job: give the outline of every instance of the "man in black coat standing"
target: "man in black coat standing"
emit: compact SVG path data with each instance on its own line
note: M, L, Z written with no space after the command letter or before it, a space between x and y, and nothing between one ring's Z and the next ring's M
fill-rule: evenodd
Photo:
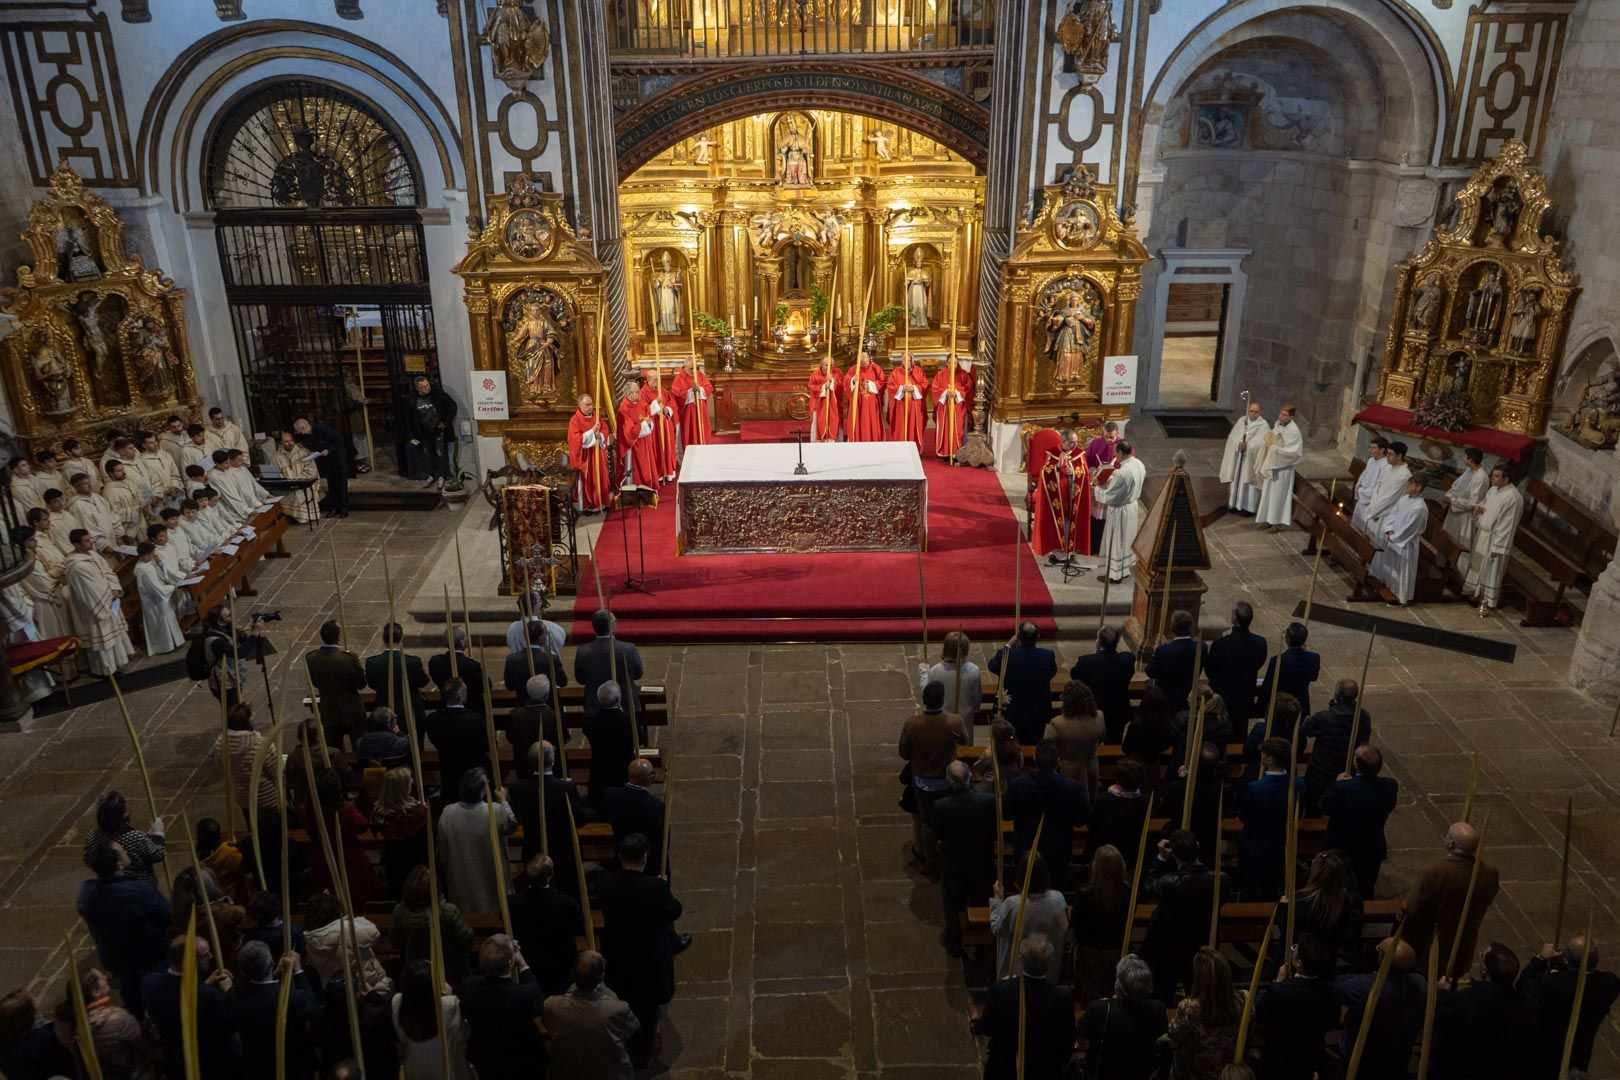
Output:
M930 812L930 824L937 842L940 870L940 883L945 922L942 943L950 956L962 955L962 930L959 916L972 906L985 904L995 877L994 857L997 828L995 798L992 793L971 790L971 769L963 761L954 761L947 768L948 792L933 802Z
M1285 630L1285 650L1266 664L1266 674L1256 697L1261 716L1269 705L1279 665L1281 669L1281 682L1277 689L1278 693L1292 694L1300 704L1300 716L1311 716L1310 685L1320 677L1320 654L1304 649L1308 636L1308 629L1301 623L1293 622ZM1286 738L1291 736L1291 730L1275 732L1280 736Z
M1596 1037L1620 995L1620 975L1600 969L1600 953L1595 941L1587 951L1586 935L1577 933L1559 948L1549 943L1526 964L1518 984L1537 1005L1539 1019L1534 1071L1526 1074L1536 1080L1559 1080L1559 1066L1572 1012L1582 958L1586 954L1587 977L1570 1060L1571 1070L1589 1071Z
M1355 753L1355 776L1342 775L1318 797L1314 812L1327 818L1324 849L1345 851L1362 897L1371 899L1387 850L1385 823L1398 802L1398 781L1380 776L1383 765L1382 754L1375 746L1363 745Z
M591 768L586 797L591 806L600 809L606 792L609 788L623 786L628 774L628 765L637 755L636 739L632 735L628 714L621 707L621 689L616 683L605 682L596 690L597 710L583 721L582 728L591 751Z
M345 735L352 741L361 735L365 727L366 714L361 694L368 684L360 659L341 645L343 631L337 620L327 620L319 630L321 645L304 656L310 681L319 700L319 714L324 740L329 747L342 749Z
M1120 633L1116 627L1104 626L1098 630L1096 651L1077 659L1071 670L1071 677L1084 683L1090 688L1105 725L1104 743L1120 744L1124 729L1134 716L1130 700L1130 685L1135 673L1135 656L1118 649Z
M1144 898L1157 903L1140 952L1152 969L1155 990L1153 995L1161 1001L1172 1000L1177 983L1190 977L1190 962L1200 946L1207 942L1216 878L1210 867L1201 861L1197 837L1187 830L1177 830L1159 842L1157 857L1151 862ZM1232 894L1225 873L1221 875L1221 895L1229 898Z
M1044 934L1030 934L1020 943L1019 954L1021 969L1018 979L998 979L990 986L984 1011L974 1025L977 1032L988 1036L988 1052L984 1072L984 1080L1055 1080L1063 1075L1075 1048L1074 996L1068 988L1054 985L1046 976L1052 963L1061 961L1055 958L1053 945ZM1018 1071L1019 1046L1023 1047L1023 1072Z
M467 686L459 679L451 679L444 686L442 708L430 716L425 726L426 738L438 752L439 758L441 801L446 804L456 801L462 776L471 769L488 765L489 747L483 716L467 708Z
M454 421L457 411L457 405L441 387L435 387L427 375L418 375L414 382L415 392L406 411L405 424L410 444L417 452L420 469L412 469L413 478L425 473L428 487L439 486L454 479L450 472L450 446L455 439Z
M600 706L597 691L600 686L616 679L620 689L621 705L624 700L631 700L639 716L641 705L637 684L643 675L643 665L639 652L633 644L616 639L616 618L608 610L597 610L590 618L595 639L576 648L574 667L575 678L583 685L586 717L593 715Z
M1003 812L1013 821L1015 845L1018 851L1028 851L1040 829L1039 851L1046 863L1053 889L1066 889L1076 827L1086 824L1088 807L1085 790L1080 783L1064 776L1058 770L1058 756L1055 743L1047 739L1036 748L1033 771L1009 783L1003 802Z
M1518 957L1507 946L1494 942L1482 952L1478 977L1458 990L1448 978L1440 980L1434 1019L1431 1075L1438 1080L1477 1080L1484 1077L1533 1077L1540 1016L1536 1000L1523 988L1514 986L1521 972ZM1561 1042L1566 1029L1560 1029L1558 1036Z
M274 961L270 947L260 941L246 942L238 952L237 964L243 981L232 986L226 997L227 1012L241 1042L243 1075L248 1080L272 1080L276 1075L276 1038L281 979L292 979L284 1041L287 1076L309 1076L315 1071L314 1048L309 1029L319 1018L321 1008L296 951Z
M1310 756L1305 773L1308 804L1316 812L1316 802L1345 769L1353 736L1357 747L1369 742L1372 728L1370 713L1362 707L1358 723L1353 721L1359 694L1359 685L1354 679L1341 679L1337 684L1334 696L1327 709L1308 716L1302 723L1299 739L1301 749L1310 739Z
M1211 689L1221 696L1226 705L1234 734L1246 733L1249 719L1254 713L1257 676L1266 659L1268 648L1265 638L1250 631L1254 608L1246 601L1237 601L1232 611L1230 632L1209 646L1205 663Z
M633 1063L640 1069L655 1058L662 1047L662 1037L657 1033L659 1008L673 999L675 991L674 956L691 942L675 935L674 924L684 911L680 902L674 898L667 883L648 866L649 843L645 836L633 833L618 846L619 870L604 870L595 880L596 905L610 930L605 936L603 955L607 962L608 986L629 1005L640 1024L640 1032L629 1046Z
M527 860L525 873L516 881L517 891L511 904L514 932L519 944L533 960L536 977L547 996L565 993L571 982L573 966L578 953L577 938L584 934L583 909L578 899L556 887L554 862L549 856L537 855Z
M82 883L76 908L89 929L101 963L119 983L126 1007L137 1017L142 1016L141 981L145 975L162 967L168 954L169 939L167 931L173 913L169 902L150 880L133 879L125 875L130 861L122 846L115 841L103 841L90 851L87 861L97 877Z
M519 705L528 704L531 699L527 689L528 680L535 675L543 675L549 680L554 672L558 690L569 685L566 670L557 654L550 651L551 641L542 619L531 619L526 626L527 650L510 651L503 662L502 677L504 686L518 695Z
M625 785L607 789L603 794L602 813L612 826L615 849L631 835L640 834L647 838L649 846L648 861L653 873L669 877L662 855L665 814L664 802L649 790L657 774L651 760L638 757L629 764Z
M538 1067L544 1069L547 1058L546 1045L534 1021L541 1013L546 993L515 942L505 934L494 934L479 949L478 970L464 979L458 991L462 1014L470 1030L466 1055L480 1077L513 1077Z
M427 715L426 702L421 692L429 684L429 676L420 657L402 651L403 629L399 623L389 622L382 629L383 650L365 659L364 668L366 683L377 691L376 705L387 705L403 718L408 704L414 709L413 721L420 723ZM394 683L392 694L388 687L388 674L391 667Z
M1038 647L1039 631L1035 623L1026 621L1020 624L1015 642L1001 648L989 661L989 670L998 676L1007 695L1006 716L1016 729L1021 745L1032 746L1039 742L1053 713L1051 682L1058 672L1054 650Z
M1324 1043L1325 1035L1339 1025L1341 1004L1333 983L1336 958L1330 948L1313 934L1301 934L1292 957L1287 960L1286 975L1259 993L1254 1018L1265 1043L1258 1080L1291 1080L1329 1072Z
M576 827L598 819L596 812L583 802L573 781L555 775L555 750L551 743L542 741L530 746L526 755L531 767L531 775L512 782L508 791L509 802L523 829L522 856L526 862L542 852L541 836L540 793L543 781L545 796L545 833L550 855L556 869L558 888L577 899L579 890L577 871L569 825L570 808Z
M329 516L345 518L349 515L349 501L348 486L351 464L351 446L347 438L334 428L324 423L311 423L308 419L300 418L294 421L293 427L298 443L312 453L317 454L316 468L327 485L327 512Z
M452 674L451 655L449 650L430 656L427 665L427 672L432 681L443 691L446 684L452 677L460 679L467 689L467 708L482 719L484 708L484 672L482 666L468 654L468 635L466 627L457 625L450 634L455 652L455 670Z
M1187 710L1193 684L1195 668L1202 666L1207 668L1207 646L1193 638L1194 619L1191 613L1178 609L1170 615L1170 638L1156 647L1145 669L1147 676L1155 680L1164 693L1172 709L1178 712ZM1201 664L1197 657L1199 650L1204 653L1205 661Z

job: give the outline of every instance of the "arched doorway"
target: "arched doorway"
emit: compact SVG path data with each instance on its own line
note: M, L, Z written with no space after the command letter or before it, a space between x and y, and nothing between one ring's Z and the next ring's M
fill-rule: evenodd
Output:
M332 423L354 439L373 435L378 468L407 473L411 466L399 413L417 373L438 379L438 360L421 215L421 173L406 141L378 108L342 87L320 80L292 79L262 84L244 91L224 109L206 138L204 192L215 217L218 251L252 425L257 432L285 428L299 415Z

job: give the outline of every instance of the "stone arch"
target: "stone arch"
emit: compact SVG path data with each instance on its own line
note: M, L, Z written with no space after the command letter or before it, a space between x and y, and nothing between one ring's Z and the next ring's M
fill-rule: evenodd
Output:
M196 42L176 59L158 81L143 113L136 146L143 194L167 194L176 213L205 210L202 183L207 138L215 117L247 88L280 78L321 79L344 87L390 118L422 167L419 177L428 206L444 207L444 191L466 186L459 165L459 139L449 111L407 61L343 29L289 20L261 20L226 28Z
M761 113L810 109L838 109L902 125L943 144L983 170L988 164L988 111L962 95L904 71L867 64L840 64L835 67L795 65L792 69L770 64L727 69L674 85L625 115L615 124L615 142L620 182L661 151L712 126Z

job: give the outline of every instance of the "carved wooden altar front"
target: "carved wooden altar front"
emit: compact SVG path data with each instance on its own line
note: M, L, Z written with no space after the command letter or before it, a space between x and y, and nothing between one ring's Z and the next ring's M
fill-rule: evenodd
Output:
M539 191L527 177L514 181L508 193L492 200L489 222L453 271L464 279L464 301L468 310L475 380L486 375L506 379L510 418L504 421L479 421L479 435L501 437L509 463L520 455L535 467L548 467L566 452L566 430L579 393L596 393L599 352L605 348L601 331L603 267L564 219L560 195ZM611 362L602 357L606 372L611 376Z
M49 195L32 206L22 238L33 254L33 264L18 269L18 287L6 293L2 310L17 321L17 329L4 341L4 376L19 444L29 454L77 436L90 452L101 450L111 431L156 430L171 413L200 420L200 404L188 349L181 291L159 270L147 270L140 256L124 251L123 224L108 204L84 188L82 178L64 164L51 177Z
M1546 430L1554 376L1559 368L1577 288L1572 270L1559 258L1559 240L1542 233L1543 220L1551 208L1544 175L1527 164L1528 151L1522 141L1509 140L1496 159L1481 166L1458 195L1455 222L1437 230L1420 252L1397 265L1395 303L1385 345L1387 364L1379 386L1378 403L1412 411L1445 394L1467 402L1472 424L1539 438Z
M1063 417L1078 410L1086 419L1125 418L1130 407L1101 403L1102 358L1131 352L1136 303L1141 291L1140 268L1149 258L1130 221L1120 221L1112 186L1095 183L1085 165L1076 164L1066 182L1045 187L1039 213L1021 224L1014 247L1003 267L993 418L1004 423Z

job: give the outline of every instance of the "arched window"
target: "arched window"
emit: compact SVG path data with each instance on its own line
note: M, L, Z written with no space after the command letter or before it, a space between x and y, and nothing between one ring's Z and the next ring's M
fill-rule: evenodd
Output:
M408 407L416 374L437 378L438 366L422 221L420 172L408 144L380 109L340 86L309 78L265 83L242 93L219 114L208 136L203 188L215 217L216 235L252 422L258 432L286 428L299 415L331 424L358 437L368 430L377 438L376 457L405 473L419 474L442 463L415 460Z

